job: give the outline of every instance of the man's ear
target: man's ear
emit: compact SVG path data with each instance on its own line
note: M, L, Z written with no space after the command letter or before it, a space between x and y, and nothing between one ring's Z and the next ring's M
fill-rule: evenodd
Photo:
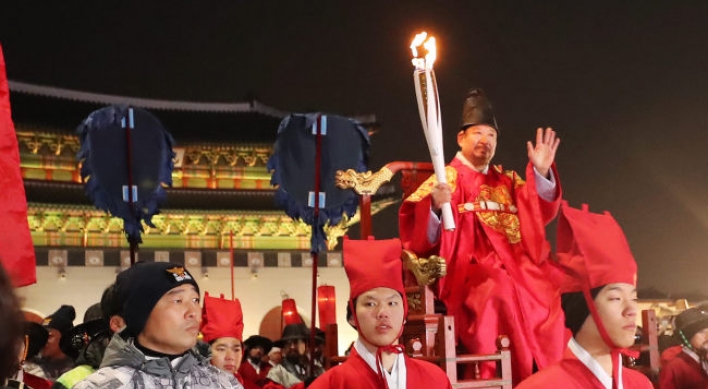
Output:
M462 130L460 130L457 135L457 141L458 145L460 145L465 136L466 130L464 129Z
M123 330L126 326L125 321L122 316L117 315L115 315L110 317L109 324L110 329L112 333L117 333Z
M347 321L350 325L351 326L355 329L357 329L356 324L354 320L353 315L352 317L347 320Z

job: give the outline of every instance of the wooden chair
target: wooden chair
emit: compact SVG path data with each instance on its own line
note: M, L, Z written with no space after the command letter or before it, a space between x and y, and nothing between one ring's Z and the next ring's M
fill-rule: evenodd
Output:
M446 372L454 388L488 388L511 389L512 385L509 339L503 336L498 339L498 352L490 355L456 355L454 317L435 313L434 294L430 286L446 272L444 259L438 257L418 258L412 253L404 251L404 281L409 307L409 313L400 342L406 346L406 352L411 356L436 363ZM401 172L401 186L404 199L434 172L431 163L402 162L397 161L388 164L376 173L357 173L352 170L337 172L338 186L343 189L353 189L360 197L360 216L361 238L371 236L371 198L381 185L391 180L397 172ZM497 361L498 377L487 380L480 379L478 364L486 361ZM461 381L458 377L458 365L467 365L477 373L475 379ZM332 353L328 359L330 365L342 361L337 356L335 337L334 348L328 350ZM326 335L336 337L336 328L333 335L328 328ZM328 338L327 343L331 344L332 340Z

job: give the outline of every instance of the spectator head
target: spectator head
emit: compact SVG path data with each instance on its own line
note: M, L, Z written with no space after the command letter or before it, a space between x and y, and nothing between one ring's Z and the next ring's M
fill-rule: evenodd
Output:
M233 374L237 372L240 366L243 355L242 341L243 335L243 315L239 300L225 300L222 294L221 298L210 297L207 291L204 297L201 330L204 341L210 344L211 356L211 364Z
M73 321L76 317L76 313L74 307L69 305L63 305L55 312L44 319L43 324L49 333L49 337L45 346L42 350L42 357L49 359L60 359L66 357L59 347L62 336L73 328Z
M117 276L116 285L119 299L123 307L123 317L126 323L125 337L135 336L139 344L151 350L168 355L180 355L192 348L196 344L201 318L199 288L194 278L182 265L163 262L154 262L150 263L137 263Z

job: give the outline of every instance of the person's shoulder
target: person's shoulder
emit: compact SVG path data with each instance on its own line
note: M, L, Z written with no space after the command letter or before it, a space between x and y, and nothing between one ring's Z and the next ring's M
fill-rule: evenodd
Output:
M556 363L530 376L520 383L515 389L525 389L546 388L550 385L557 384L563 384L567 385L571 383L567 380L571 377L566 370L562 368L561 364Z
M195 368L202 371L211 377L212 382L219 386L217 387L222 389L243 388L243 387L233 374L223 371L210 364L208 365L199 365Z
M622 369L623 380L627 385L631 384L630 388L637 389L649 389L653 388L653 385L647 376L640 372L639 371L627 368Z
M104 367L97 370L93 373L89 375L84 379L78 382L74 387L74 389L89 389L100 388L121 389L130 387L131 377L134 370L126 366L127 367Z

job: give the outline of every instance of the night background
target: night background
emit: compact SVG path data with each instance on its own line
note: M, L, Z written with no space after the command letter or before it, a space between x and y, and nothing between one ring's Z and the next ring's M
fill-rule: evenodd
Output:
M171 100L237 102L253 99L286 112L321 111L347 115L375 114L382 128L372 139L370 168L375 171L391 160L429 161L415 101L409 45L415 33L424 30L438 39L438 60L435 65L439 86L448 161L455 154L462 99L471 86L484 87L493 103L501 133L494 163L523 172L527 159L524 141L533 139L537 126L552 126L563 140L556 158L565 198L574 206L589 202L591 211L609 210L623 227L639 266L639 288L660 290L673 298L708 294L708 148L708 2L648 2L557 1L551 2L410 1L400 2L370 1L232 1L78 2L3 1L0 7L0 35L10 80L99 93ZM397 205L374 217L376 238L397 237Z

